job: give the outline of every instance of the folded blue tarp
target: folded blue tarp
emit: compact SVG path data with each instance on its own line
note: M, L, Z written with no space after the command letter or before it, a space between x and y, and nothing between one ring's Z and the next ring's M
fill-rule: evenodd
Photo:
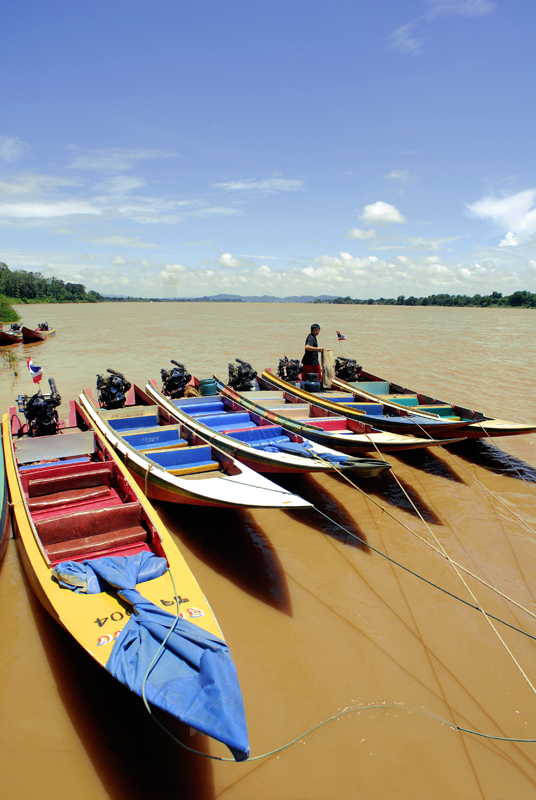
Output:
M348 461L349 457L340 453L327 453L317 454L312 450L312 446L310 442L299 443L288 440L287 442L275 442L275 441L264 443L251 442L251 447L260 450L270 452L277 452L309 458L316 458L320 457L324 460L337 466L344 466Z
M60 585L77 592L96 593L116 588L118 595L133 606L133 614L115 642L106 666L112 675L140 696L147 671L169 631L173 630L146 681L145 692L147 700L203 733L226 744L237 761L246 760L250 754L244 707L235 667L227 645L220 639L189 621L177 618L145 599L136 589L136 584L153 579L163 574L167 568L166 560L146 551L129 557L108 557L79 562L69 561L57 565L53 572Z

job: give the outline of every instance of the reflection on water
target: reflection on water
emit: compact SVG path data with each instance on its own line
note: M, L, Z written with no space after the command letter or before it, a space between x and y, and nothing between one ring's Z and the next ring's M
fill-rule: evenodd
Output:
M72 793L89 800L176 797L236 800L325 800L329 797L374 799L533 798L536 787L536 746L472 738L407 709L426 709L460 726L499 735L536 739L536 699L482 615L417 580L343 533L338 525L455 594L469 597L450 566L373 503L373 499L429 540L429 535L392 476L358 483L365 495L336 475L277 477L277 482L311 500L331 521L315 512L239 511L157 506L211 603L234 656L244 695L253 755L271 751L342 708L377 702L400 703L400 710L355 713L327 725L288 749L263 761L237 765L210 761L186 754L163 735L137 699L117 684L46 614L27 588L13 542L0 569L0 693L2 744L0 754L3 794L13 800L30 796L45 800ZM95 306L22 307L24 322L33 327L45 317L58 329L54 340L12 349L43 367L45 379L53 375L66 402L108 367L123 371L131 382L144 383L177 358L199 377L222 373L236 356L249 360L258 371L286 355L299 358L313 315L308 305L106 304ZM367 370L415 389L505 419L536 422L532 366L536 361L535 315L531 311L393 307L315 306L314 317L322 325L321 342L340 353L334 330L345 331L344 355L357 357ZM535 530L536 435L523 437L450 446L441 451L388 454L396 476L449 554L536 614L536 537L494 498L500 498ZM473 580L471 588L488 611L536 636L536 620ZM501 634L532 681L536 681L536 643L502 626ZM31 394L33 386L25 369L17 380L0 372L0 393L5 411L18 392ZM226 756L221 747L169 720L177 737L203 751Z

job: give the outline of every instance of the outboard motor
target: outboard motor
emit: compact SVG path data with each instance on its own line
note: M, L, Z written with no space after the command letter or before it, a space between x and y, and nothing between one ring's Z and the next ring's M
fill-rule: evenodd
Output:
M19 411L23 413L27 421L30 436L34 437L52 435L57 433L59 422L56 408L60 405L62 401L53 377L48 380L50 388L50 394L42 394L40 389L35 395L29 397L26 395L18 397L18 403Z
M174 360L170 360L172 364L176 365L174 368L169 370L161 369L162 387L163 394L173 399L184 397L184 389L191 379L191 375L187 371L184 365Z
M301 365L299 359L289 359L285 355L279 362L277 374L282 380L293 383L299 382L300 378L299 377L301 370Z
M255 381L257 374L249 363L238 358L236 358L237 365L229 362L228 369L228 382L231 387L237 391L248 391L253 390Z
M48 321L43 323L38 323L38 330L41 331L48 331L49 329Z
M337 378L346 382L355 382L359 380L359 374L363 368L359 365L358 365L355 359L353 360L340 356L335 359L335 374Z
M110 373L110 377L103 375L97 375L97 380L96 387L99 392L98 400L101 407L108 409L122 408L126 400L126 394L132 385L124 378L123 374L112 369L106 369Z
M10 326L10 331L14 333L20 333L22 328L22 324L12 323Z

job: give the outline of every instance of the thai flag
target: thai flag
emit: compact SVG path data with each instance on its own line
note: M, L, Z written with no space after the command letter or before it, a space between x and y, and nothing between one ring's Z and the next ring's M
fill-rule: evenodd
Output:
M338 341L345 341L345 337L341 332L337 331L336 331L338 339Z
M32 359L28 358L27 362L27 366L30 373L33 379L33 382L36 383L40 382L42 378L42 367L34 365Z

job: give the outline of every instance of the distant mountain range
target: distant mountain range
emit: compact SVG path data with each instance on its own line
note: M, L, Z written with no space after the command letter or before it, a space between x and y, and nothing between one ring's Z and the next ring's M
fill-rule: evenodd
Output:
M217 302L281 303L311 303L317 300L334 300L337 296L326 295L314 296L298 296L280 297L268 295L258 296L243 296L231 294L220 294L216 295L192 298L132 298L124 295L106 294L101 293L101 297L112 299L132 299L143 300L143 299L161 302L198 302L202 301Z

